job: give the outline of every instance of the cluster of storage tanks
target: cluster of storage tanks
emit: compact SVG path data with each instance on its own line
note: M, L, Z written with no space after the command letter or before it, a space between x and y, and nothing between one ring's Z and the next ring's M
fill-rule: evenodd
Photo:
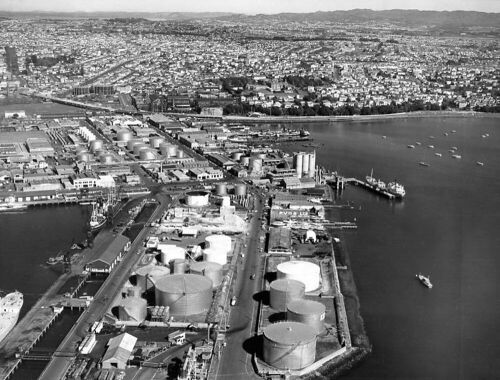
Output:
M296 170L296 174L298 178L307 177L314 178L315 174L316 158L316 153L315 151L311 153L300 152L294 154L293 161L294 169Z
M233 187L233 192L235 196L245 196L247 192L247 189L246 184L242 183L235 183ZM226 196L228 193L228 189L227 184L223 182L220 182L215 184L215 195L220 196Z
M251 156L246 156L241 152L235 152L231 154L231 159L236 162L238 162L243 166L249 169L250 173L258 173L262 172L263 162L267 155L263 153Z
M149 137L148 144L142 139L138 139L134 138L132 133L129 129L124 129L117 132L117 139L120 144L125 145L127 149L141 160L145 161L157 159L159 155L169 158L175 157L180 158L184 158L184 151L180 149L176 145L166 142L164 137L156 136Z
M105 150L104 142L101 140L96 139L89 142L88 149L79 146L76 150L76 157L77 161L84 162L88 162L92 160L93 156L102 164L111 164L115 162L115 156L111 153Z

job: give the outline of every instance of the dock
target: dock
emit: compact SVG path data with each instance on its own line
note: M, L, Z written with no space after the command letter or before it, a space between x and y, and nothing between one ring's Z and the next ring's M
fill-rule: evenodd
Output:
M392 200L397 198L395 195L384 190L382 190L376 187L372 186L366 182L363 181L356 178L346 178L346 182L355 185L355 186L359 186L371 191L377 194L385 197Z

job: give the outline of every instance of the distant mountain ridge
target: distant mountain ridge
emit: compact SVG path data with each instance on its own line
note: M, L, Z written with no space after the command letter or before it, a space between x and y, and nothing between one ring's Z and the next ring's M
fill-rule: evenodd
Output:
M13 18L25 17L38 18L97 18L101 19L112 18L137 18L167 20L207 19L212 18L227 17L236 14L228 12L124 12L120 11L116 12L65 12L43 11L16 12L4 11L0 10L0 17Z

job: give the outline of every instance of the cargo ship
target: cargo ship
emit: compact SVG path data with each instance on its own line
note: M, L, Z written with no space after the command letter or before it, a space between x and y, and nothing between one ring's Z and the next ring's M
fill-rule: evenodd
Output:
M430 283L430 278L423 275L419 273L419 274L416 275L416 278L425 286L430 289L432 289L433 286L431 282Z
M0 297L0 343L17 323L19 316L23 303L23 294L17 291L5 295L5 297Z
M406 192L404 186L395 181L390 183L389 183L387 187L387 191L391 194L398 198L403 198L406 194Z

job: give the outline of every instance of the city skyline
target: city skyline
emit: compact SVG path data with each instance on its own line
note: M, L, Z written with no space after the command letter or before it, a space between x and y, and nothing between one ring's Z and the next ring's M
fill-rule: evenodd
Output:
M410 9L443 11L466 10L464 11L500 12L500 3L496 0L476 0L472 1L462 0L421 0L417 5L412 3L411 6L404 6L399 0L358 0L353 7L352 3L346 4L337 1L321 0L313 0L306 3L300 0L278 1L256 0L251 3L240 0L228 2L221 0L204 1L200 0L171 0L167 1L155 0L148 0L140 3L130 0L119 1L115 0L102 1L98 0L79 1L49 0L41 3L36 0L6 0L0 7L1 11L22 11L95 12L123 11L136 12L225 12L255 14L260 13L280 13L284 12L305 13L320 11L328 11L358 9L386 10L391 9Z

